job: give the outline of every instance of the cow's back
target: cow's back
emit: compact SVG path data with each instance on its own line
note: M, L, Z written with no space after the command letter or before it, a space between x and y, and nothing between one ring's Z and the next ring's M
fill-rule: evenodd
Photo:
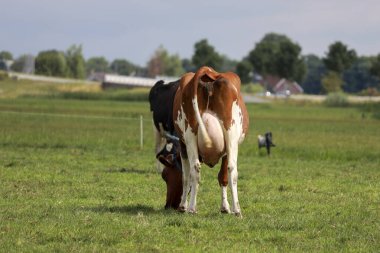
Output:
M159 124L161 123L164 130L169 132L172 134L174 133L173 116L173 105L175 94L179 86L179 80L177 81L166 84L162 81L158 81L152 88L149 94L150 110L152 111L154 124L158 131L161 131Z

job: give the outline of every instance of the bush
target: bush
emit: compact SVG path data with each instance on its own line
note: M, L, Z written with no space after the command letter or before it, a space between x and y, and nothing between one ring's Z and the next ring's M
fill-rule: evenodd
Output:
M8 73L4 71L0 71L0 80L6 80L8 77Z
M332 93L329 93L326 98L324 102L325 105L331 107L344 107L348 106L348 99L346 95L344 93L340 92L336 92Z
M362 90L359 94L359 95L364 96L380 96L380 92L376 89L378 88L373 87L369 87L366 89Z
M372 115L373 118L377 120L380 120L380 113L378 110L376 113L375 111Z
M262 86L258 84L249 83L249 84L242 85L241 87L241 91L245 93L255 94L256 93L264 92L264 90Z

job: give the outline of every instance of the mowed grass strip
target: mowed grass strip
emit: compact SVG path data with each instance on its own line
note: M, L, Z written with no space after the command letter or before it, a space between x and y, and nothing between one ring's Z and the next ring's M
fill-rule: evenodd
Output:
M306 252L324 251L377 252L380 246L380 121L364 115L358 108L327 108L316 105L270 104L248 106L251 121L250 134L239 150L239 196L244 218L240 220L233 216L219 214L220 191L217 181L218 168L202 167L197 216L163 210L166 187L160 175L155 172L152 127L150 121L144 121L144 148L139 148L139 116L150 119L149 105L145 102L89 101L64 99L21 98L0 100L0 238L1 252L39 252L43 251L74 252L169 252L173 251L194 252L261 252L265 251ZM272 130L276 146L271 157L267 157L264 150L258 151L256 136Z

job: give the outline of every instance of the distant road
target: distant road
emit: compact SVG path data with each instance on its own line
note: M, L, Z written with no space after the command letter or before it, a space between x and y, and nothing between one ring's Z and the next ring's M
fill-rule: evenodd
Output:
M304 94L300 95L292 95L288 97L280 96L273 96L273 95L268 97L252 95L248 94L243 94L243 98L246 103L266 103L271 102L275 100L279 100L288 99L298 101L307 101L320 103L324 101L326 99L326 95L308 95ZM369 96L352 96L348 95L348 98L349 102L354 103L376 102L380 102L380 96L373 97Z
M44 76L29 74L14 72L8 72L8 73L11 78L24 79L29 80L46 82L59 83L80 83L95 84L99 84L99 82L90 81L86 80L73 79L63 78L56 77Z
M326 96L324 95L308 95L302 94L304 95L291 95L289 98L293 100L298 100L303 101L301 100L307 101L322 102L325 100ZM348 98L349 102L355 103L374 102L380 102L380 96L373 97L369 96L354 96L348 95Z
M261 97L247 94L243 94L243 99L245 103L268 103L272 101Z

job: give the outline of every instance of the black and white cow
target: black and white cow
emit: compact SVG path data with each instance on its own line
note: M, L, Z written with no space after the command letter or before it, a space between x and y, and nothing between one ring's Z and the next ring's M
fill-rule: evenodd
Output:
M168 83L164 83L164 81L160 80L152 87L149 94L150 110L152 113L153 122L154 126L155 140L155 154L159 153L160 151L166 143L166 138L171 138L177 139L176 135L173 122L173 104L175 95L177 90L179 86L179 81L180 80ZM162 165L157 161L157 171L162 174Z

